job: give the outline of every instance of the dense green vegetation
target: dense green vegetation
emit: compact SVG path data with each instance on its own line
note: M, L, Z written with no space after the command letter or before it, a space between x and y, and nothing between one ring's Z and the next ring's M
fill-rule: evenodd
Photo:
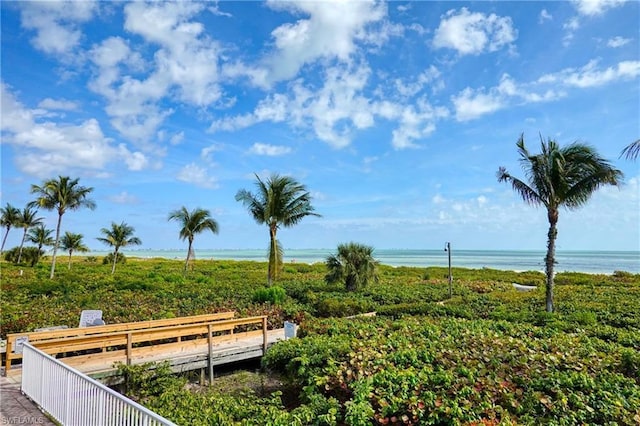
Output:
M218 424L356 424L638 424L640 413L640 275L619 272L611 276L568 273L556 275L556 313L543 312L545 276L541 273L454 269L453 298L448 299L447 269L378 266L378 281L357 292L347 292L343 283L325 284L326 265L286 264L275 287L264 287L266 263L196 260L196 267L184 276L182 260L130 259L111 276L111 266L95 258L75 258L72 269L59 268L55 280L48 280L48 261L31 268L2 263L2 334L53 325L77 326L81 309L102 309L106 323L197 314L233 309L240 315L268 314L270 327L281 327L283 319L298 321L302 338L276 344L262 361L267 373L283 379L283 386L262 393L251 388L231 393L219 388L195 390L181 379L169 377L159 368L157 377L140 371L131 372L131 396L179 424L201 425ZM512 288L512 282L539 286L534 292L517 292ZM377 310L377 318L337 318Z

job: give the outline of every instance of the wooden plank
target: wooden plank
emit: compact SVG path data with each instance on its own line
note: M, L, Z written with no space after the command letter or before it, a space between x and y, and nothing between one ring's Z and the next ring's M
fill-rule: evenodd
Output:
M93 363L120 360L119 351L124 350L126 363L129 364L150 358L154 361L171 356L177 351L179 355L189 351L199 350L203 340L206 346L224 344L232 344L244 338L262 337L263 343L263 353L266 348L267 337L266 316L257 316L253 317L211 321L207 323L186 324L158 327L150 329L140 329L93 335L85 335L31 342L35 346L52 355L63 354L63 359L72 358L79 362ZM258 326L262 325L261 329L232 333L237 326ZM66 355L70 353L93 349L103 351L98 354ZM21 354L14 354L14 359L21 358ZM218 336L212 336L217 332L226 333ZM7 372L10 369L11 358L9 359ZM191 339L178 339L178 337L187 337Z
M233 311L217 313L175 318L133 322L90 327L64 329L38 332L12 333L7 335L7 349L5 361L5 372L11 369L12 360L22 358L22 354L14 354L13 349L17 338L23 336L28 336L30 343L34 344L39 341L62 339L83 336L97 335L122 331L163 327L174 325L180 325L230 319L234 318L235 314Z
M89 349L101 349L107 347L127 344L129 334L131 334L132 343L141 343L157 340L172 339L180 336L184 337L205 334L209 328L207 324L189 324L183 325L167 326L149 329L122 331L108 334L90 335L54 339L43 341L29 341L35 346L44 350L51 354L56 353L71 352ZM239 325L246 325L257 324L263 317L250 317L242 319L221 320L211 323L213 332L228 331ZM13 354L13 359L21 359L21 354Z
M36 332L12 333L7 335L7 342L14 341L16 337L23 336L28 336L30 342L60 338L92 335L99 334L142 329L148 329L178 325L182 325L232 319L236 316L234 312L222 312L220 313L164 319L124 323L87 327Z
M207 368L208 362L207 344L206 339L202 339L198 344L192 343L191 347L178 348L174 347L171 353L154 352L146 352L143 357L133 356L132 365L153 362L169 361L173 371L178 372ZM213 365L223 365L227 363L262 357L263 353L262 333L244 338L237 342L233 341L214 346L213 357ZM95 378L107 379L110 384L117 383L109 378L116 374L116 369L103 368L99 370L95 369L91 370L92 365L84 362L82 371ZM268 347L278 341L284 339L284 329L269 330Z

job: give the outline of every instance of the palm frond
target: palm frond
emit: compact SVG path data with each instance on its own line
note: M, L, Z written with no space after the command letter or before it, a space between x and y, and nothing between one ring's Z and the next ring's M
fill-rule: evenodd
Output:
M620 157L625 157L626 159L633 160L637 159L640 154L640 139L637 140L626 147L621 151Z

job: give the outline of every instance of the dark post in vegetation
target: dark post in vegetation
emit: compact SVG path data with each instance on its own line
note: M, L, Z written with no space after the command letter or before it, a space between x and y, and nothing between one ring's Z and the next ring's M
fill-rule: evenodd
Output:
M452 297L452 283L453 279L452 275L451 256L451 247L450 242L446 242L444 251L448 252L448 273L449 295L450 300Z

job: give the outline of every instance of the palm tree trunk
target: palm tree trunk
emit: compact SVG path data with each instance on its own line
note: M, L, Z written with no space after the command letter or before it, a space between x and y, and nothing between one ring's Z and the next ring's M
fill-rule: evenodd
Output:
M11 227L7 225L5 234L3 238L2 245L0 248L0 254L4 253L3 252L4 247L6 242L7 237Z
M71 267L72 251L73 250L69 250L69 255L68 268L70 271Z
M268 268L268 284L269 288L272 285L275 274L275 270L277 266L277 241L276 237L277 229L275 226L270 226L270 246Z
M111 274L114 274L117 260L118 253L118 249L116 248L114 251L114 257L113 261Z
M545 259L546 273L546 312L554 312L553 294L554 282L555 247L555 243L557 236L557 229L556 227L558 219L558 210L550 210L548 213L549 224L550 224L548 233L547 252Z
M62 214L59 213L59 216L56 229L56 236L53 250L52 259L52 264L50 274L50 279L53 279L55 272L55 268L57 252L58 247L59 243Z
M188 263L190 259L190 257L192 250L192 241L193 241L190 237L189 242L187 256L185 262L184 269L183 273L186 275L188 267Z
M18 258L17 263L20 263L23 250L24 240L25 242L27 232L27 228L25 228L24 231L20 246L19 250L19 254Z

